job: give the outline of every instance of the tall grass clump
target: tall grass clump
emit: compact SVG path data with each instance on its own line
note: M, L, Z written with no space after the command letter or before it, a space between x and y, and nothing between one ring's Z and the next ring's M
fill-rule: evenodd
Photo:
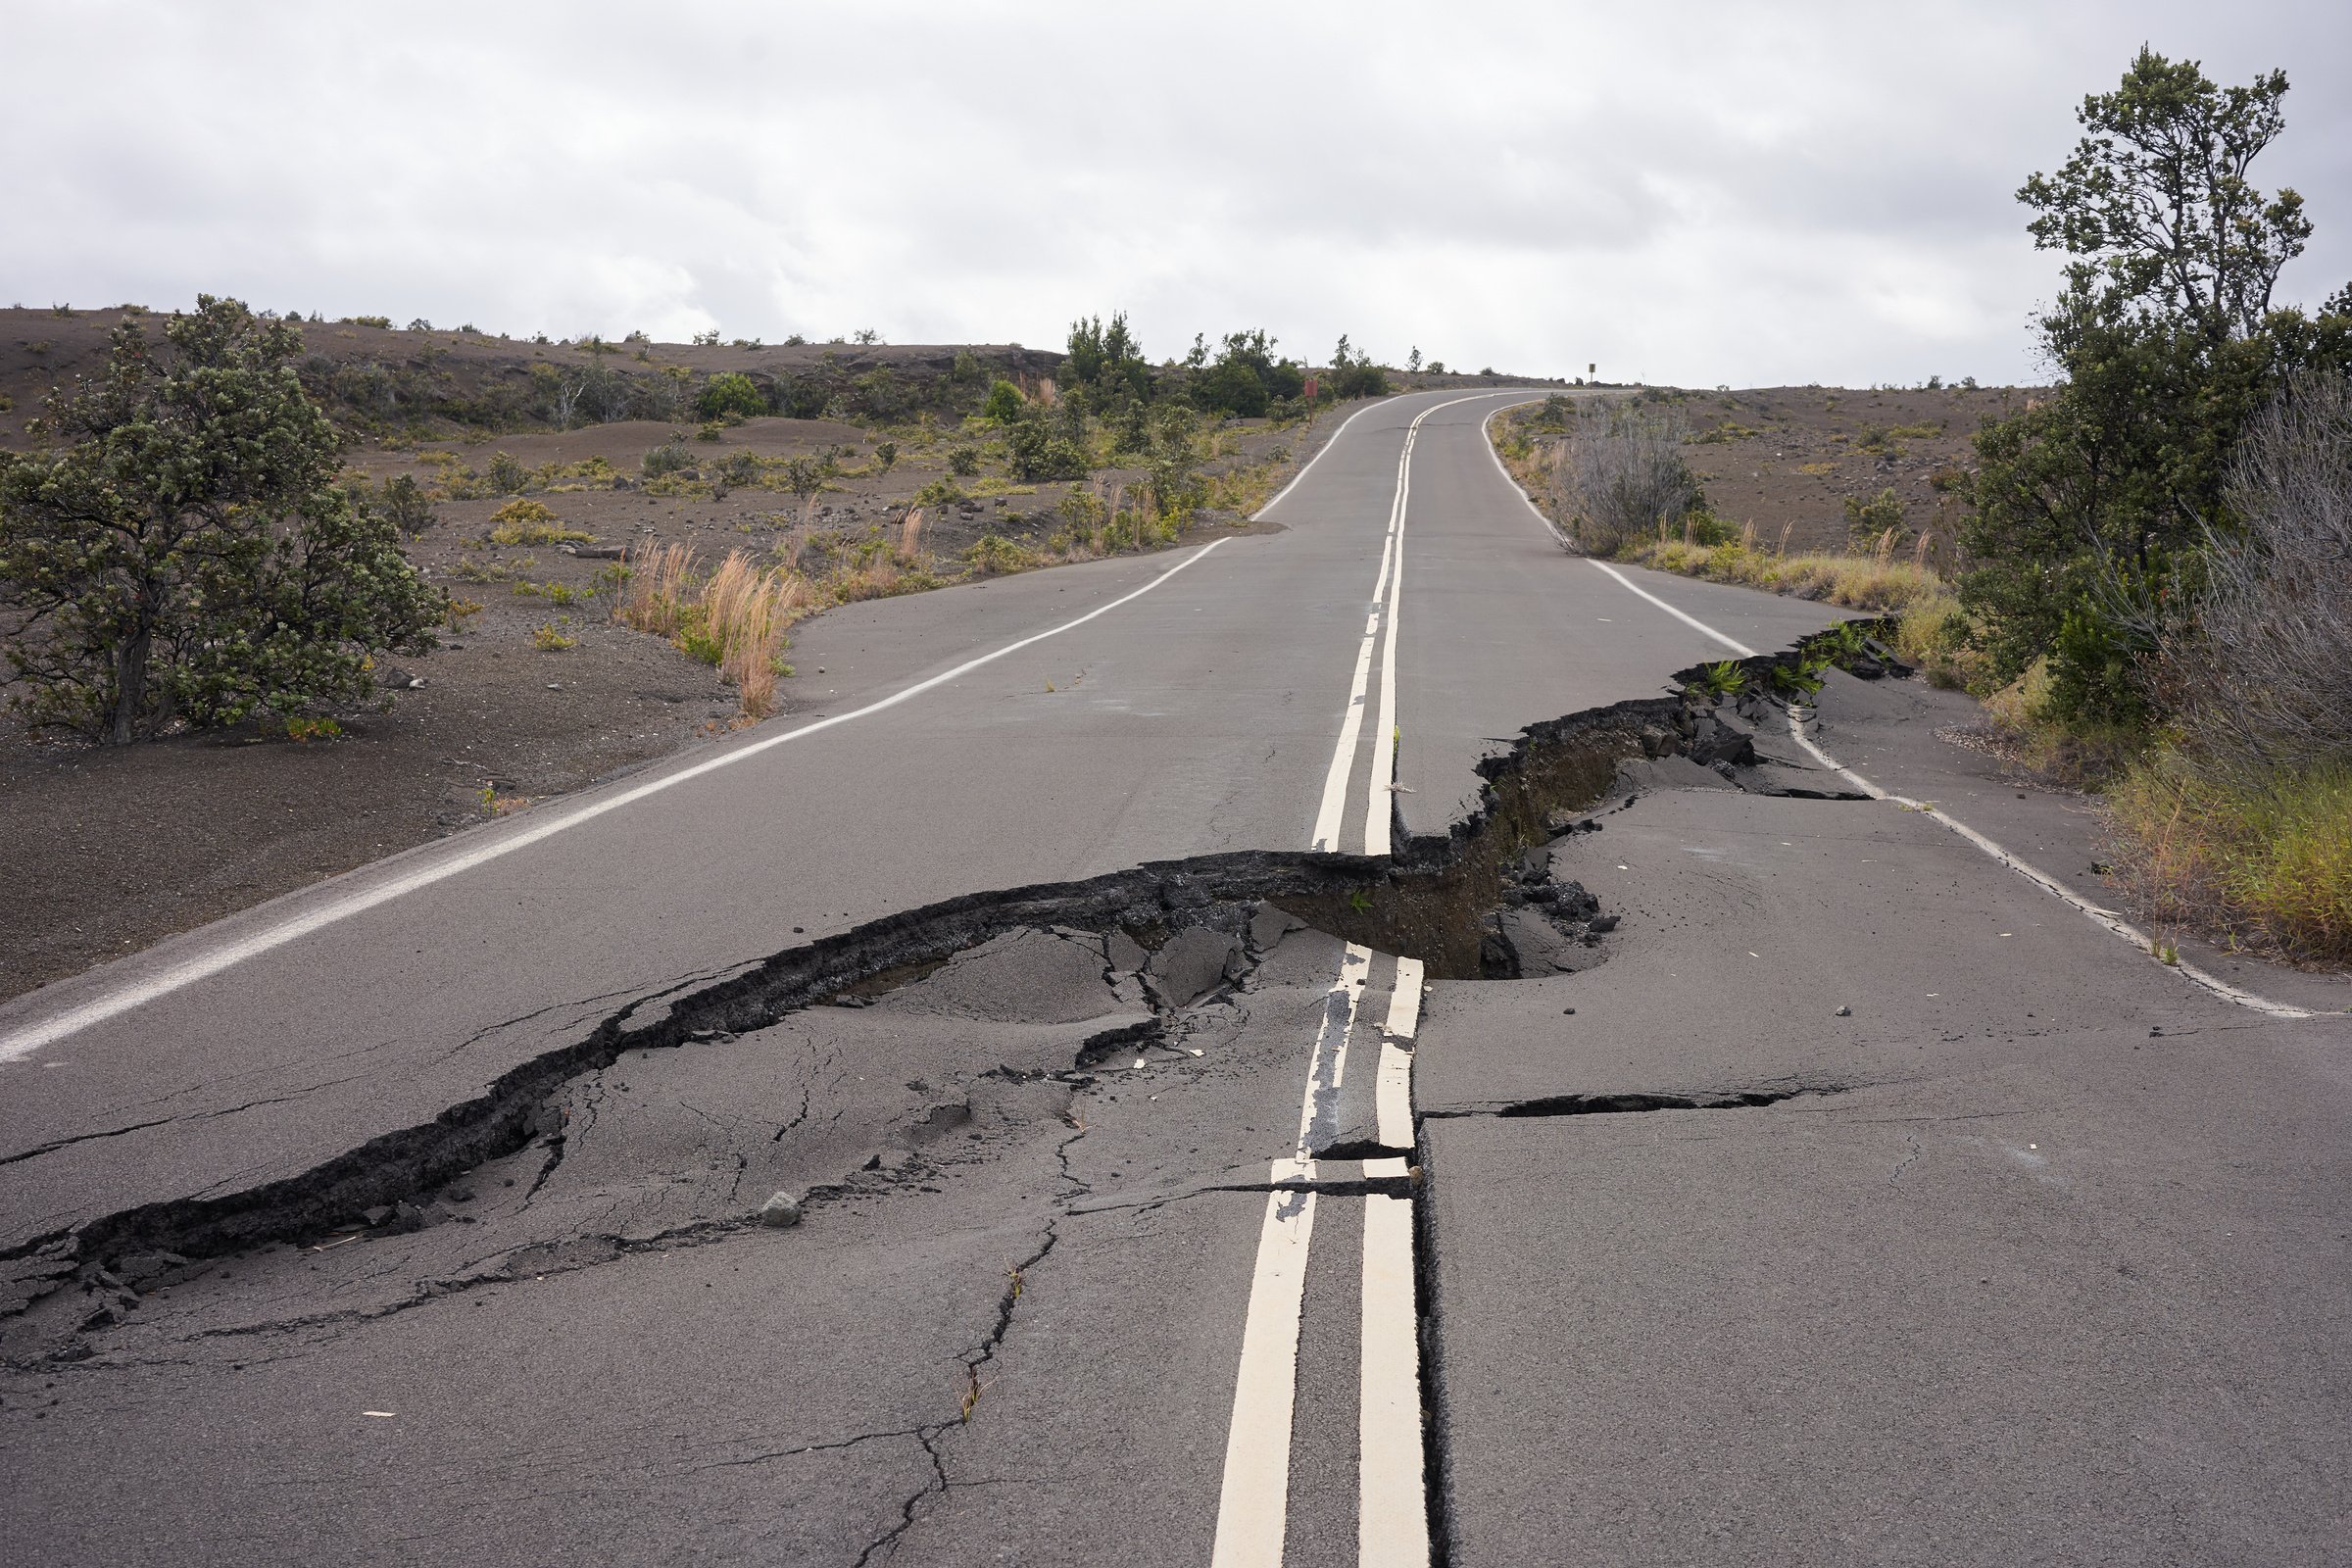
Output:
M786 631L808 599L808 581L788 566L760 567L744 551L731 551L714 571L704 576L692 548L675 543L651 549L632 562L625 591L615 599L614 616L634 629L665 637L683 652L716 667L738 690L742 712L757 719L772 712Z
M2220 929L2232 944L2274 950L2296 958L2341 963L2352 961L2352 761L2265 770L2214 768L2180 747L2169 747L2131 767L2107 796L2124 842L2122 864L2157 923Z

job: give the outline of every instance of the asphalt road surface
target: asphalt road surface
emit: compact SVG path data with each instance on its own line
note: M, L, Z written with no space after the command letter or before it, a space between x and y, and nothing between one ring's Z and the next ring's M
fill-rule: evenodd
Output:
M2347 996L2310 978L2158 965L2094 914L2085 826L1938 740L1936 694L1838 678L1800 740L1763 704L1693 712L1658 699L1695 662L1784 648L1834 618L1818 606L1585 562L1562 552L1484 444L1503 394L1419 394L1364 407L1246 536L832 612L798 640L807 713L301 893L0 1007L0 1529L21 1562L1426 1563L2346 1560ZM1558 745L1597 756L1602 799L1549 800L1580 770L1519 748L1527 725L1613 709ZM1415 920L1457 922L1481 960L1438 972L1399 939ZM1753 728L1753 754L1709 768L1695 750Z

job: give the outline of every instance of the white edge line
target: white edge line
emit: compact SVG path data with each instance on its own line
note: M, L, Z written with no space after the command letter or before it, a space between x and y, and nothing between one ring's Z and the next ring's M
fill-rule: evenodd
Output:
M1929 804L1895 795L1838 762L1804 733L1794 708L1787 714L1790 734L1811 756L1873 798L1926 815L1962 837L1982 852L2140 950L2154 960L2156 945L2151 937L2118 913L2094 904L1984 834ZM2172 969L2222 999L2278 1018L2295 1019L2318 1016L2314 1011L2274 1002L2238 988L2184 960L2167 964L2156 958L2162 967Z
M1804 734L1793 706L1787 716L1792 738L1825 766L1850 781L1868 796L1925 815L1957 834L1991 858L2136 947L2154 962L2226 1001L2282 1019L2307 1019L2318 1015L2310 1010L2277 1003L2242 990L2184 960L2167 964L2157 957L2153 939L2123 917L2088 901L1985 835L1928 804L1892 794L1836 760ZM1608 565L1595 560L1592 563L1634 593L1743 656L1753 657L1753 652L1631 582Z
M1630 591L1742 657L1755 657L1755 651L1718 631L1636 584L1612 566L1595 559L1588 558L1592 564L1614 578Z
M1502 412L1537 401L1533 396L1518 402L1498 405L1481 423L1481 432L1486 449L1497 472L1528 511L1561 548L1573 554L1580 554L1565 533L1538 508L1502 464L1494 444L1491 429L1492 419Z
M282 945L424 887L487 863L618 808L778 747L891 708L1023 649L1075 628L1154 590L1227 541L1216 538L1141 587L1063 623L1021 639L900 690L863 707L734 748L721 755L584 806L558 812L500 839L353 894L346 895L140 981L125 985L46 1020L0 1036L0 1062L18 1059L89 1026L158 999Z

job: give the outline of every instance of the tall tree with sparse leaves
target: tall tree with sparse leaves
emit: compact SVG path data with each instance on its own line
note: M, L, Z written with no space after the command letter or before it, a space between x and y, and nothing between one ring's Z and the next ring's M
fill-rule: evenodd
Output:
M0 456L0 649L11 665L13 705L35 726L74 729L116 744L155 735L180 721L205 727L360 701L372 694L375 654L430 648L446 596L421 581L400 551L397 527L361 490L337 485L339 435L303 390L292 365L302 340L291 323L256 318L240 302L202 296L196 312L167 320L160 349L134 316L118 325L104 374L52 394L32 433L49 444L33 454Z

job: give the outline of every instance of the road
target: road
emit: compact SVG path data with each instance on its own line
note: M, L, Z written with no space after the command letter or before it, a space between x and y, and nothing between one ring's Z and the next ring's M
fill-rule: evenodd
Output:
M1527 392L1419 394L1362 408L1246 536L832 612L798 640L802 711L690 756L287 898L0 1008L0 1248L27 1307L0 1323L0 1521L43 1562L202 1561L1420 1562L1595 1560L1924 1560L1932 1556L2325 1560L2341 1540L2343 1347L2325 1306L2343 1283L2342 1019L2271 1016L2188 986L1921 812L1737 790L1682 760L1525 876L1589 888L1620 927L1562 943L1574 971L1502 980L1444 974L1347 926L1419 895L1387 866L1475 860L1482 791L1529 724L1655 698L1699 661L1781 648L1834 618L1820 607L1569 558L1494 463L1481 422ZM1822 741L1862 745L1898 793L1963 782L1926 728L1844 681L1824 700ZM756 1222L770 1192L803 1200L798 1226ZM1979 777L1978 826L2017 826Z

